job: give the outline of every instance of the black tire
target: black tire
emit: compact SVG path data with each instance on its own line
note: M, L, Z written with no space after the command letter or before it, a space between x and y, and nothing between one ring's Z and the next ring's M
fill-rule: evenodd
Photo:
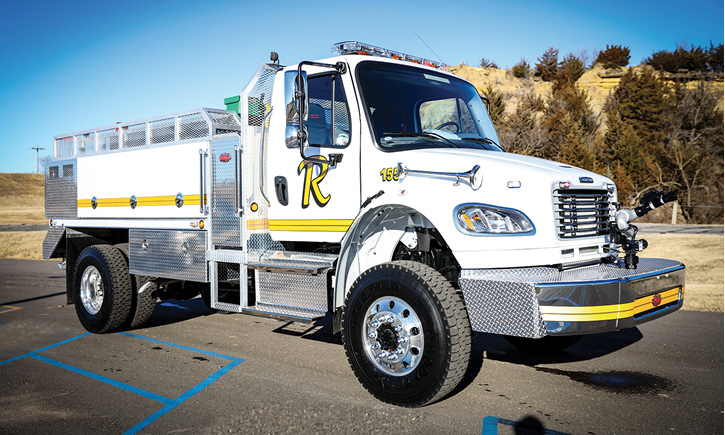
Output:
M83 250L78 258L73 275L73 287L76 312L81 323L87 331L94 333L106 333L117 329L125 323L131 310L132 298L132 287L126 260L120 250L110 245L93 245ZM98 290L102 290L102 296L97 297L98 292L89 291L83 292L82 287L87 289L94 287L90 282L96 282ZM94 309L92 301L98 302ZM84 292L88 297L83 297Z
M134 329L143 327L151 318L155 309L157 299L156 295L157 285L153 284L141 294L137 291L142 288L144 284L153 279L152 277L137 275L129 275L132 287L132 299L130 312L128 317L124 323L123 329ZM124 256L126 263L126 267L128 270L129 254L129 243L115 244L115 246Z
M410 261L395 261L375 266L362 274L354 283L347 297L342 322L342 338L347 358L358 380L373 396L385 402L406 407L415 407L430 404L445 397L460 383L467 369L471 351L471 333L470 324L462 298L442 275L429 266ZM386 353L399 355L388 358L375 355L381 344ZM405 344L398 345L401 337L409 341L409 347L405 353L397 354ZM412 343L420 338L422 344L415 353ZM414 324L421 324L417 335L410 326ZM393 315L388 313L403 308L402 313ZM375 331L375 339L363 334ZM386 361L392 358L401 358L399 363ZM386 318L382 324L374 320ZM408 356L412 362L406 366ZM413 321L404 326L401 322ZM379 301L384 301L382 310Z
M565 335L563 336L547 336L537 339L509 336L504 337L507 341L521 351L527 353L544 355L549 354L553 354L561 352L577 343L583 336L573 335Z

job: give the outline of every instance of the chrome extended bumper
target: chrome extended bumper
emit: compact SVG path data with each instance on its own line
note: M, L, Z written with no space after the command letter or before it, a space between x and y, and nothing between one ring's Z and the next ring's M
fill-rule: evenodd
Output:
M637 270L626 269L619 263L597 265L562 271L549 267L462 270L459 280L473 331L534 338L539 338L548 335L576 335L612 331L632 327L675 311L682 307L685 281L685 266L680 262L663 259L641 258Z

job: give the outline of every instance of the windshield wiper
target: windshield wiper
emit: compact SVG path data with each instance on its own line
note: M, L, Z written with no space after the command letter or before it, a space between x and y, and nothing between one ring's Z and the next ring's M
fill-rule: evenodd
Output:
M415 132L407 133L403 132L401 133L383 133L383 139L385 136L398 137L414 137L433 138L442 140L449 144L455 148L461 148L450 140L439 134L434 132Z
M494 145L500 149L503 150L503 148L495 141L494 140L487 137L478 137L474 138L463 138L460 140L469 141L483 143Z

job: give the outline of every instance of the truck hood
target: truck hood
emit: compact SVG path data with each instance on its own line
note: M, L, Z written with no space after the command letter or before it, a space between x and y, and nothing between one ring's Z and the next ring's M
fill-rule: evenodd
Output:
M481 166L484 179L484 183L493 179L503 180L504 184L509 181L524 181L524 179L539 183L545 180L550 181L571 181L572 187L595 188L606 187L606 183L613 183L608 178L584 169L561 163L528 156L504 152L472 149L447 149L431 149L413 150L401 153L400 160L408 169L425 170L434 170L446 172L465 172L469 170L475 165Z

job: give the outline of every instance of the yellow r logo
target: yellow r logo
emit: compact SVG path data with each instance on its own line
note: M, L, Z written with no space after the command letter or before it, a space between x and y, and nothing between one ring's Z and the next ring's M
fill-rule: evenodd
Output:
M303 188L302 201L302 207L303 209L308 207L310 194L312 193L314 199L318 206L323 207L328 203L331 198L331 195L324 196L320 189L319 184L325 177L328 171L328 164L315 162L304 161L300 163L298 170L298 176L304 169L305 173L305 180ZM320 172L318 176L312 179L313 169L316 165L320 167ZM322 156L314 156L315 159L327 162L326 158Z

